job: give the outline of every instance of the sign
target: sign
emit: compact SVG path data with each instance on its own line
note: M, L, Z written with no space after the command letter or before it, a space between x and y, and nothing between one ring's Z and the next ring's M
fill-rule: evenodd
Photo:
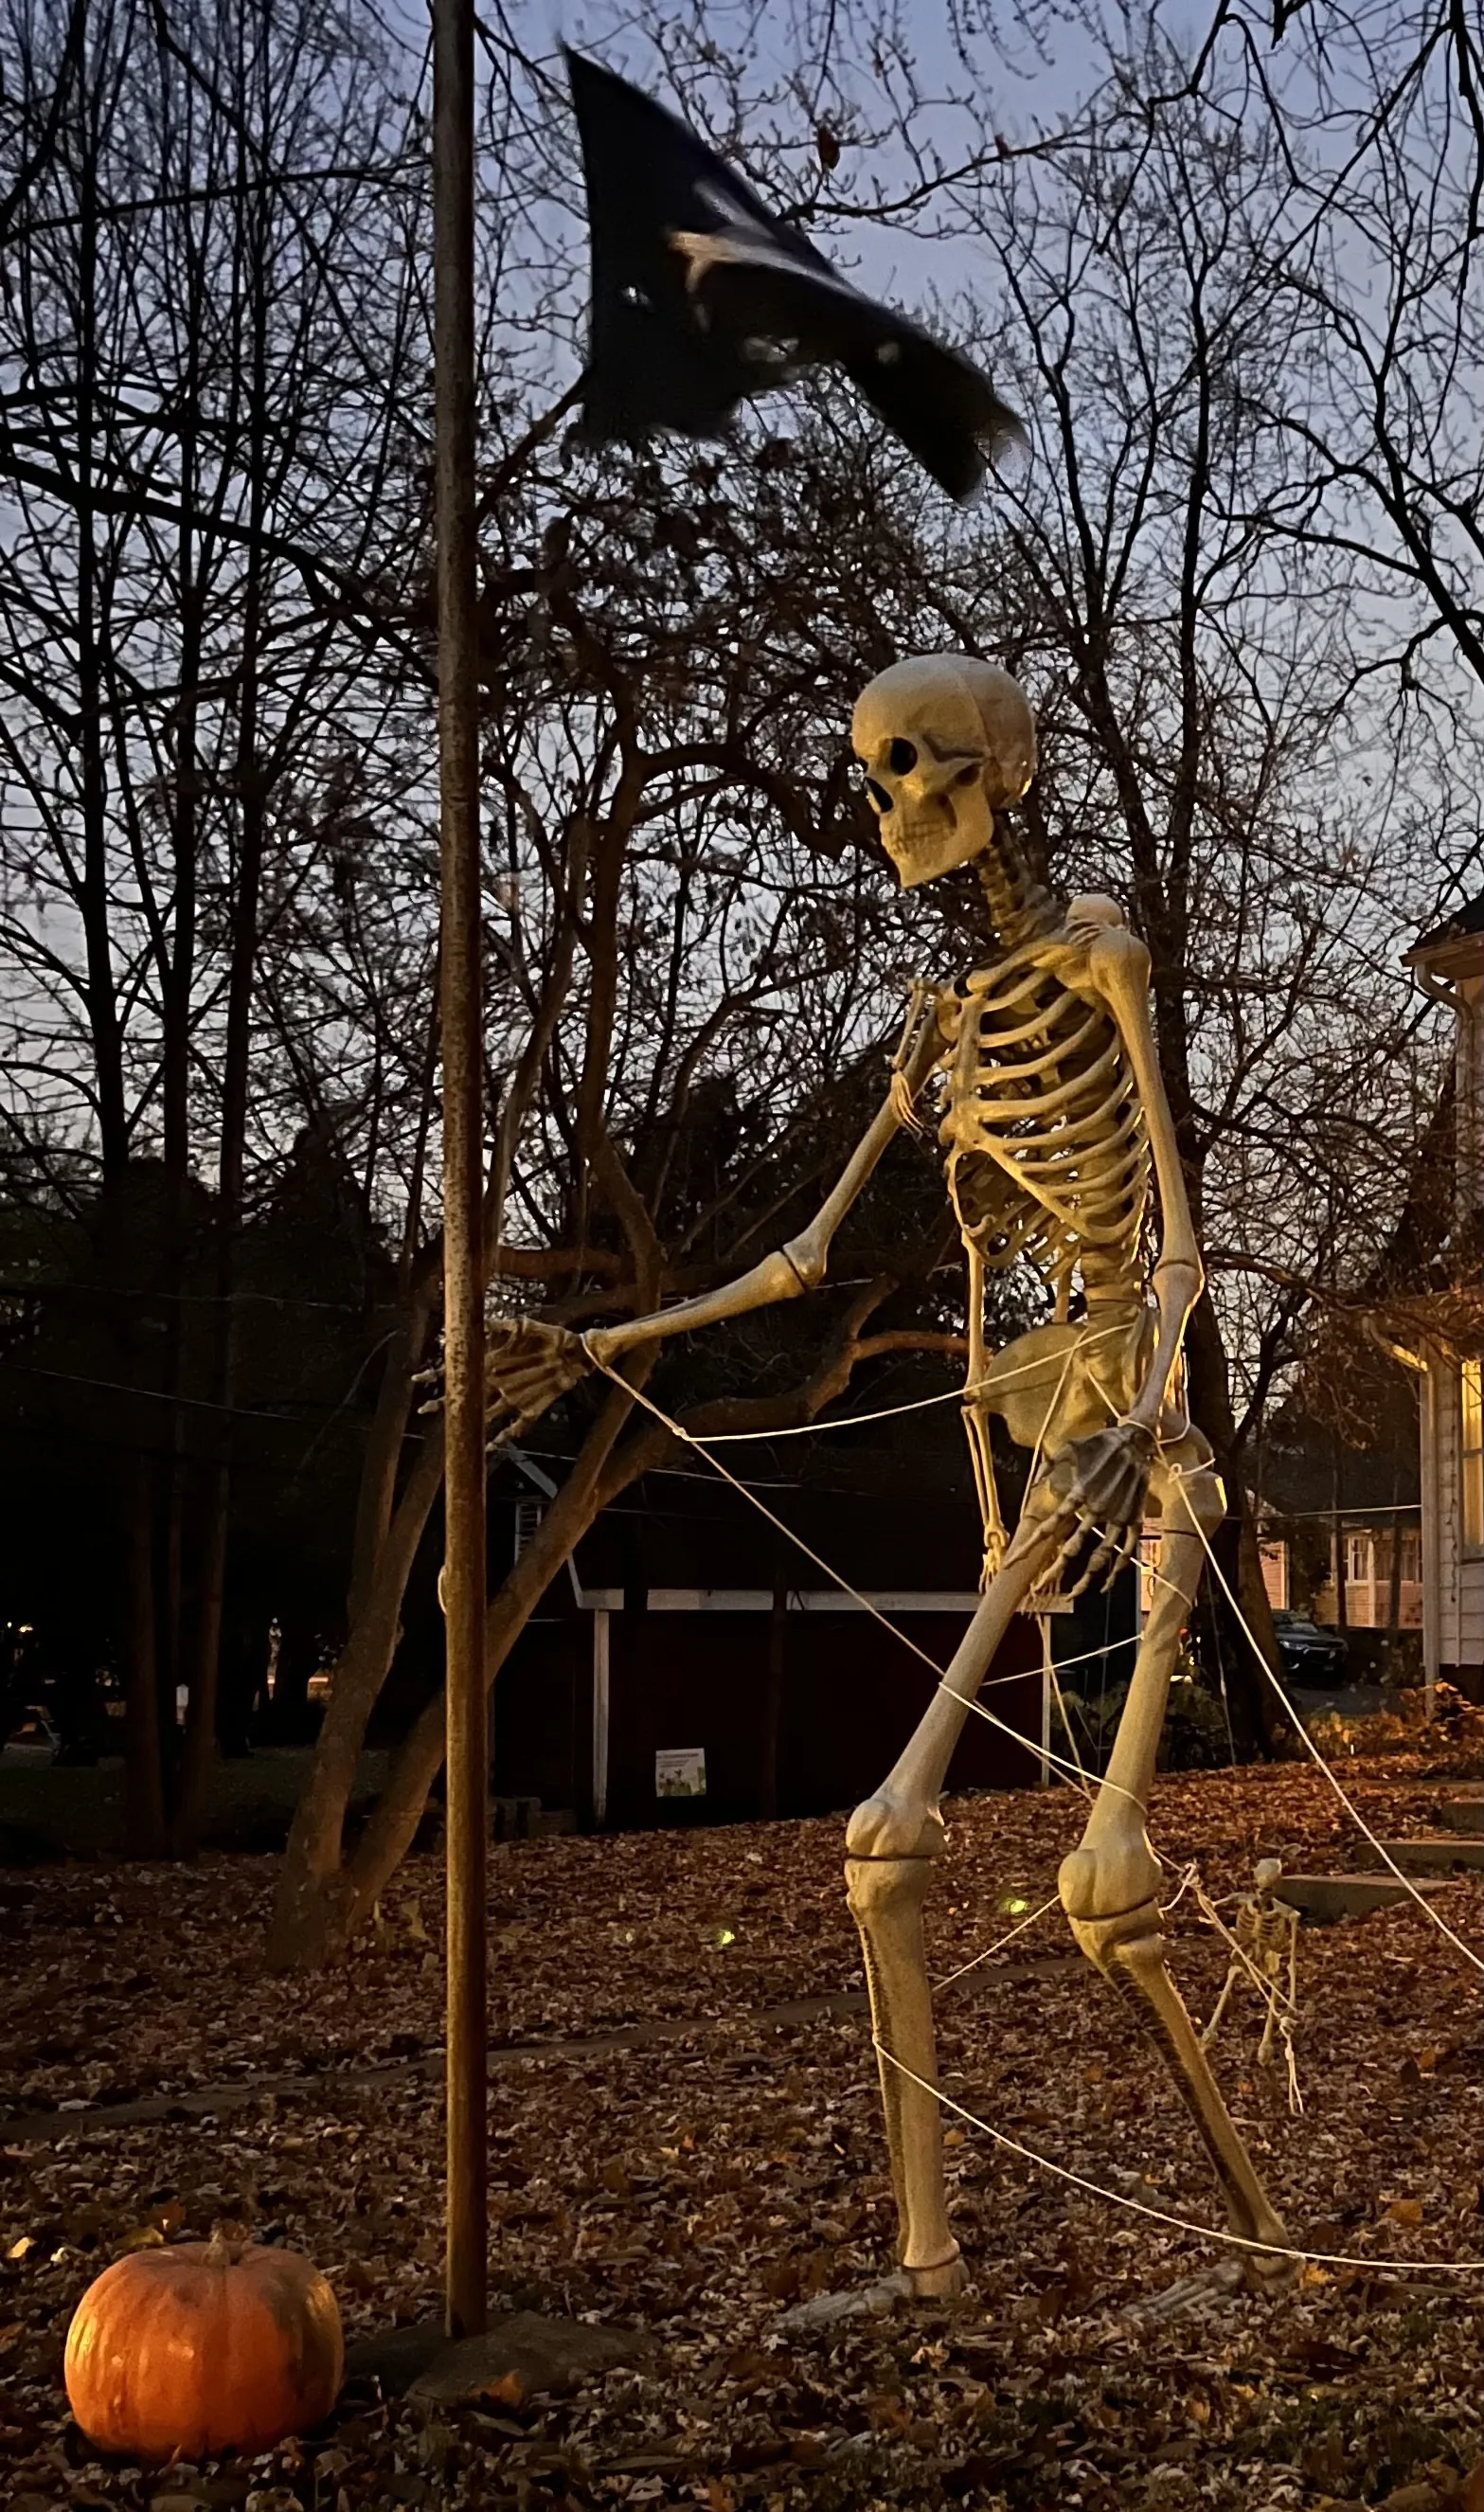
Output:
M655 1794L659 1798L704 1797L706 1793L706 1768L704 1748L673 1748L657 1750L655 1754Z

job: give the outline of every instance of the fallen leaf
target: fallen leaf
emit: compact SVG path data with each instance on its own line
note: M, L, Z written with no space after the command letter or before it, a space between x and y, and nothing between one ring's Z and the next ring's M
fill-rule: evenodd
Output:
M163 2246L166 2237L157 2223L147 2222L133 2229L125 2235L117 2247L120 2255L126 2255L152 2247Z

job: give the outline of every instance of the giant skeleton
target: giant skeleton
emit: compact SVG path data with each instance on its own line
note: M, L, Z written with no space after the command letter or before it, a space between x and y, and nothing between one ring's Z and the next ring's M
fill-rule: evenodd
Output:
M637 1348L810 1291L823 1280L834 1234L930 1085L941 1093L940 1140L967 1261L969 1355L963 1405L985 1527L983 1597L946 1675L895 1766L847 1825L846 1886L864 1946L900 2231L899 2261L915 2294L940 2297L959 2291L965 2274L948 2218L921 1904L947 1836L938 1804L954 1748L1011 1617L1122 1566L1151 1512L1162 1521L1156 1581L1114 1747L1081 1839L1060 1867L1059 1894L1078 1946L1154 2035L1207 2146L1235 2234L1251 2245L1286 2248L1286 2237L1225 2104L1165 1960L1158 1904L1161 1869L1145 1822L1178 1642L1225 1500L1208 1445L1185 1413L1182 1345L1203 1275L1149 1016L1149 953L1108 897L1056 900L1031 877L1007 816L1035 772L1035 720L1017 683L982 660L939 654L904 659L872 681L855 707L852 735L884 844L905 888L976 861L999 945L992 961L951 991L918 990L884 1104L809 1227L728 1286L582 1338L528 1320L492 1330L489 1362L493 1415L508 1429L522 1427L593 1364L608 1370ZM987 1356L985 1276L1018 1259L1033 1266L1055 1298L1054 1319ZM1019 1523L1008 1538L996 1503L989 1420L996 1413L1034 1460ZM1259 2275L1279 2267L1262 2246L1249 2255ZM1161 1223L1153 1253L1151 1170Z

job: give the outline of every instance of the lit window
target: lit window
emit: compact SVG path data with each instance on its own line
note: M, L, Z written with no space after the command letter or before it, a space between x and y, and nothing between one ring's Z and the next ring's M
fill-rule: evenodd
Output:
M1479 1360L1467 1360L1462 1364L1462 1464L1464 1541L1472 1550L1484 1549L1484 1386L1480 1386L1484 1371Z

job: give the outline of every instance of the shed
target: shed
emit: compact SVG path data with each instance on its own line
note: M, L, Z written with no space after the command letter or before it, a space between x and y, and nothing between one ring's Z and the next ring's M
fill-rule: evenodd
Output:
M492 1779L496 1796L537 1798L600 1828L846 1811L883 1779L924 1709L976 1607L981 1530L956 1443L911 1455L836 1451L821 1480L785 1479L764 1465L749 1469L748 1484L790 1531L782 1534L739 1493L704 1470L651 1472L599 1518L542 1602L500 1673L493 1697ZM1021 1787L1040 1778L1048 1699L1036 1622L1015 1618L980 1694L988 1717L970 1715L949 1778L954 1789ZM522 1544L562 1461L514 1450L491 1490L491 1547ZM1113 1629L1102 1597L1055 1628L1058 1659L1081 1658ZM1133 1616L1122 1599L1117 1633Z

